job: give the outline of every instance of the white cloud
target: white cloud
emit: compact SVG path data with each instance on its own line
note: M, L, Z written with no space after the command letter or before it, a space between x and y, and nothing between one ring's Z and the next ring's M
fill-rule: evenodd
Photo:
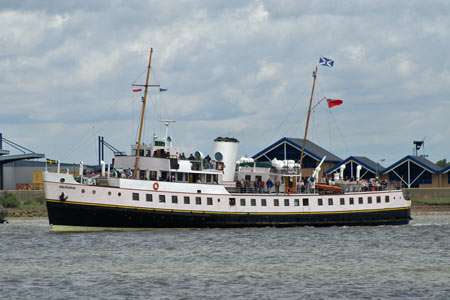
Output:
M230 135L239 138L242 154L252 155L283 135L301 134L312 82L311 73L321 54L336 60L335 68L320 69L315 101L325 96L344 99L344 104L333 112L345 141L341 141L340 132L328 133L333 122L326 107L317 111L311 137L343 158L351 154L368 154L389 159L409 154L412 139L432 136L426 142L431 160L450 159L450 143L443 133L435 129L445 127L450 109L447 104L450 91L450 61L447 54L450 38L449 6L443 1L435 1L431 7L428 3L401 1L345 1L333 4L328 1L299 2L286 0L280 2L262 1L219 3L207 1L87 2L82 5L57 1L47 7L29 2L26 10L14 2L0 4L0 127L5 137L55 157L71 151L67 159L95 162L95 136L100 134L120 149L127 150L135 135L140 105L139 95L130 93L132 83L140 73L145 72L137 81L143 83L150 46L154 48L152 81L169 89L167 93L160 95L152 89L146 134L148 140L154 131L160 131L159 119L168 117L179 120L173 127L184 148L199 150L210 147L214 138L220 135Z

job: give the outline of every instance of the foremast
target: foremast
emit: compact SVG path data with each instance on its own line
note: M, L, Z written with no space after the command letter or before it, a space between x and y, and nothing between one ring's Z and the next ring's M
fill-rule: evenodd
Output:
M145 88L144 97L143 95L142 102L143 102L141 115L138 142L136 154L135 167L134 166L133 178L136 178L140 153L141 141L143 126L144 117L146 104L146 101L149 85L148 86L150 72L151 68L151 63L153 50L151 47L149 58L148 68L147 72Z

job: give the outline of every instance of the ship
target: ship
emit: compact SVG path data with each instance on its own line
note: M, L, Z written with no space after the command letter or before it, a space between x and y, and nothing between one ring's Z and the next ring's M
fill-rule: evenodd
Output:
M118 231L147 230L157 228L216 228L261 227L406 225L410 220L411 202L398 186L376 185L369 189L360 182L359 173L355 181L346 181L341 174L336 173L334 179L327 182L319 181L320 168L325 156L309 176L302 176L302 163L305 145L304 143L299 162L279 161L275 159L265 166L263 174L256 171L261 169L255 161L237 160L239 140L233 137L218 137L213 142L213 152L211 157L198 151L187 158L179 148L174 146L167 133L170 120L164 120L167 134L163 140L155 140L150 144L143 143L141 139L147 98L153 49L151 49L149 59L141 113L138 142L131 146L130 155L122 152L116 154L111 165L102 161L98 174L85 174L82 161L79 167L79 175L60 171L59 160L56 172L44 171L44 188L50 229L55 232L68 231ZM307 120L308 124L317 73L316 66ZM307 138L307 124L303 141Z

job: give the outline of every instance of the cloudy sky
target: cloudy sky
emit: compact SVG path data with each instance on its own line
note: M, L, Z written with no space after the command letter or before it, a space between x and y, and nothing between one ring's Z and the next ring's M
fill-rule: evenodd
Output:
M450 61L448 57L450 42L450 5L448 1L257 1L29 1L1 0L0 8L0 130L6 138L51 158L69 162L97 163L97 139L99 135L118 149L129 152L129 145L136 142L141 94L132 92L132 82L143 84L150 48L154 49L152 65L151 84L160 84L168 92L150 91L150 104L147 111L144 141L151 142L154 132L161 138L165 132L158 120L171 119L178 121L171 127L170 135L186 154L197 150L211 154L213 139L219 136L235 137L240 140L240 156L251 156L282 137L303 137L307 110L312 84L311 75L321 55L336 60L333 68L319 67L314 104L324 97L344 100L343 104L330 110L322 101L312 115L309 139L344 159L351 155L366 156L386 166L413 152L413 140L425 140L425 153L433 163L443 158L450 160L450 136L448 129L450 106ZM106 154L109 161L113 154L108 150ZM18 152L5 145L13 153Z

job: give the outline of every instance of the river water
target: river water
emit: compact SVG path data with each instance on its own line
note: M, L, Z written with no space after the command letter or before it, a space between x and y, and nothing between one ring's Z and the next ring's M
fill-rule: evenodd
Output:
M11 220L9 224L0 224L0 299L258 299L450 299L450 215L433 215L429 216L415 216L410 225L369 227L291 228L197 229L162 229L140 232L50 233L47 220Z

